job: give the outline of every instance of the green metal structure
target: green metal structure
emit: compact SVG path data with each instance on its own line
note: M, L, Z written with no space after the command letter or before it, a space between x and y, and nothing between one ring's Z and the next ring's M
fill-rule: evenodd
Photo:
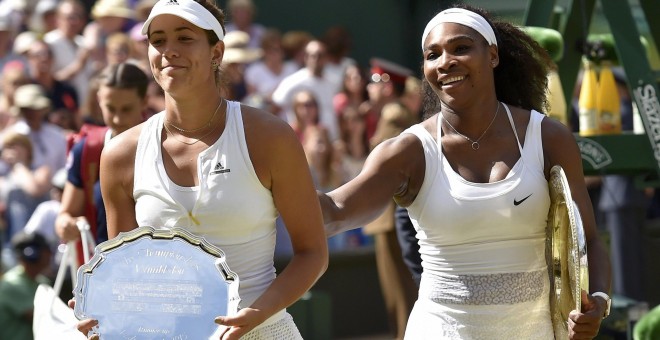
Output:
M641 186L660 186L660 104L658 86L658 76L652 70L629 4L628 0L601 0L600 5L611 30L619 62L627 75L629 90L638 109L646 133L642 135L629 133L586 137L576 136L581 149L585 174L593 175L614 174L626 174L636 176ZM558 20L554 1L546 0L530 0L525 14L524 25L546 27L555 29L562 33L565 45L563 58L557 63L562 84L569 108L583 55L582 44L586 39L597 0L573 0L564 13L564 20ZM660 22L650 16L660 13L660 0L639 0L640 7L644 13L655 45L660 47Z

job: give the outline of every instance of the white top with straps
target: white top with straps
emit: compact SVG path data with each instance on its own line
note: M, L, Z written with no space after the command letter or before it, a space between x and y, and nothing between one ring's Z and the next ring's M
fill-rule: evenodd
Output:
M273 259L276 235L275 222L277 215L271 192L261 184L253 167L246 143L240 103L228 101L225 130L215 143L199 154L197 161L199 184L196 201L190 212L169 194L175 185L168 176L163 165L161 146L164 111L152 117L143 126L137 146L133 194L136 204L136 218L139 226L168 227L185 227L193 233L201 236L224 251L229 268L237 273L240 281L239 292L241 300L239 308L250 306L269 286L276 276ZM285 314L283 310L266 321L262 326L280 319Z
M544 338L543 334L552 333L548 302L548 275L545 260L545 230L550 201L547 182L544 175L544 164L541 131L542 114L532 110L523 147L518 137L509 108L503 103L517 141L521 156L504 180L490 183L475 183L467 181L454 171L442 152L441 141L441 115L438 115L437 140L422 125L416 125L403 132L415 134L422 142L426 162L425 177L418 195L408 210L419 240L423 271L418 301L413 312L406 337L412 339L425 338L429 328L421 329L426 322L437 323L435 337L469 339L503 339L508 337L525 338L524 334L530 334L532 338Z

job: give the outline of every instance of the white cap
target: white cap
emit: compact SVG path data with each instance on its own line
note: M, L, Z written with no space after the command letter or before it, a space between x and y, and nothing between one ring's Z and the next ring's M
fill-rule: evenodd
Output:
M192 0L159 0L154 6L142 27L142 34L147 35L149 26L153 19L158 16L164 14L168 14L177 16L205 30L211 30L215 32L219 40L223 40L224 36L222 27L218 20L209 11L196 1Z

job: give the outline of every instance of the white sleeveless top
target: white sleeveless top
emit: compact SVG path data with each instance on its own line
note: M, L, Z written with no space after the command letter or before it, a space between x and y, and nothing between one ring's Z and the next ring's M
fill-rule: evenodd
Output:
M197 161L199 184L196 200L191 211L172 198L169 192L175 185L168 177L163 164L161 144L164 111L154 115L144 124L138 142L135 163L133 196L136 203L136 217L138 225L169 228L174 226L183 227L195 234L201 236L224 251L229 268L239 275L240 308L249 307L269 286L276 276L273 259L276 235L275 222L277 215L271 192L261 184L252 165L245 138L240 103L228 101L225 130L215 143L199 154ZM261 326L278 320L285 314L281 310Z
M467 181L454 171L442 153L440 138L441 134L439 115L436 140L422 125L416 125L403 132L415 134L423 144L426 162L425 177L418 195L408 210L419 240L423 271L419 295L406 335L410 339L438 338L465 339L552 338L552 332L548 301L549 295L547 266L545 260L545 229L550 203L547 180L544 175L544 164L541 131L542 114L532 110L523 148L516 132L509 108L504 104L517 141L521 156L505 179L491 183L475 183ZM437 324L432 331L422 325L430 322Z

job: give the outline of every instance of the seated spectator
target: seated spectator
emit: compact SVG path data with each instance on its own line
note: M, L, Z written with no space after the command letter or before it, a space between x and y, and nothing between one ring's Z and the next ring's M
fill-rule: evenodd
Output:
M310 41L314 40L314 36L309 32L298 30L291 31L288 31L282 35L282 45L285 55L285 63L292 65L291 67L299 70L305 66L305 48Z
M12 130L3 135L2 142L3 146L0 152L0 158L9 168L8 174L0 177L0 200L5 208L4 216L7 226L4 239L9 240L16 234L22 231L30 217L38 205L48 199L47 194L51 187L50 182L51 173L49 168L44 165L34 169L31 167L33 151L31 140L25 135ZM12 262L5 257L5 261Z
M115 32L108 36L105 48L107 65L114 65L126 62L130 62L134 64L138 65L139 61L133 58L134 54L133 49L133 45L130 37L128 34L121 32Z
M2 71L2 76L0 80L0 132L6 127L14 123L16 117L11 113L11 109L14 105L14 101L13 97L16 89L19 87L28 83L29 79L24 66L20 61L15 61L7 63Z
M326 48L323 42L317 40L313 40L306 45L305 52L305 68L299 70L287 77L283 79L273 93L272 98L273 102L281 109L280 116L290 122L295 119L292 108L292 99L294 94L301 90L306 89L313 92L317 101L319 109L319 116L320 122L327 128L333 142L339 139L339 130L337 117L334 111L332 101L338 90L337 86L327 78L324 72L324 68L326 63Z
M337 159L327 130L323 126L315 125L311 125L305 129L303 137L303 147L312 175L317 190L327 192L338 187L345 182L342 177L343 172L340 168L341 164Z
M318 103L314 94L308 90L301 90L294 95L292 104L295 118L290 124L293 129L296 133L301 141L304 141L304 136L306 128L310 126L318 126L320 121Z
M247 95L247 88L244 75L246 65L259 59L262 55L261 49L248 47L249 37L245 32L239 31L232 31L227 33L223 40L225 45L225 51L222 59L223 77L228 84L225 90L224 97L229 100L240 101Z
M11 15L4 15L0 15L0 70L4 69L4 65L9 62L16 60L24 62L23 58L12 51L12 43L15 37L15 28L12 24Z
M93 73L91 62L83 60L85 54L84 39L81 34L87 20L87 14L83 5L80 0L62 0L58 3L56 18L57 28L45 34L43 38L45 42L49 45L53 54L53 68L56 79L61 81L66 82L75 88L79 100L85 98L88 90L89 80Z
M58 2L55 0L39 0L34 8L34 10L27 23L30 31L37 33L41 36L46 33L51 31L57 27L57 17L56 13Z
M367 156L369 152L369 144L366 138L366 125L365 116L359 113L358 109L351 106L347 106L340 117L341 140L334 145L339 155L338 157L342 162L343 168L346 172L344 177L347 181L357 176L362 169Z
M64 133L61 128L46 121L47 114L51 111L50 100L46 95L42 87L36 84L27 84L18 88L14 95L14 106L11 111L16 117L17 121L12 125L7 127L4 132L11 131L15 131L28 136L33 146L31 167L35 169L43 165L47 165L51 171L51 175L61 168L65 167L66 157L66 142Z
M0 326L0 339L33 340L33 322L34 298L38 285L42 283L48 284L49 280L44 274L49 272L52 254L49 244L43 236L37 233L30 234L22 232L12 238L11 243L15 255L18 260L18 264L5 273L0 280Z
M89 58L93 65L94 74L98 73L107 65L106 54L106 40L112 33L121 32L128 32L134 24L133 20L135 16L135 12L129 5L127 0L97 0L91 12L93 20L86 25L83 31L83 35L85 39L85 47L88 52L83 58Z
M45 237L54 253L61 243L59 238L55 230L55 221L60 211L62 195L66 181L66 169L60 169L53 177L51 182L52 188L49 195L50 199L38 205L25 226L23 230L27 233L38 233ZM53 261L53 269L59 265L59 259L54 259L58 262Z
M284 54L281 41L282 37L279 31L275 29L269 29L264 32L261 43L261 47L263 54L262 59L252 63L245 69L245 79L248 95L252 103L259 99L263 104L259 106L270 112L276 113L275 108L272 107L272 94L275 89L283 79L298 70L293 64L284 62Z
M350 34L346 28L342 26L332 26L326 30L321 40L326 44L327 48L328 61L326 63L324 72L327 78L336 84L337 88L341 89L346 69L351 65L356 65L356 61L348 56L351 49L352 40Z
M250 38L247 46L254 48L258 48L260 44L265 29L263 25L254 22L256 11L256 7L252 0L228 0L227 7L230 17L230 19L226 25L226 32L240 31L245 32Z
M55 78L54 73L53 53L49 45L42 40L37 40L30 45L30 47L27 52L28 62L28 70L31 81L40 85L50 100L50 105L53 110L65 109L69 112L78 113L79 102L76 90L70 85Z

